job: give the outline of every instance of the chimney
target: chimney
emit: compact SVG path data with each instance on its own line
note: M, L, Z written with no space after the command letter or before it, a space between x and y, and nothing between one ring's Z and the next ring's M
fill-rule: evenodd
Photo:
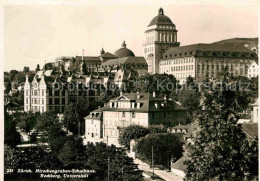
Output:
M156 97L156 94L154 90L153 93L153 97Z
M98 110L99 109L102 107L98 106Z
M137 94L137 99L140 99L140 96L138 91Z

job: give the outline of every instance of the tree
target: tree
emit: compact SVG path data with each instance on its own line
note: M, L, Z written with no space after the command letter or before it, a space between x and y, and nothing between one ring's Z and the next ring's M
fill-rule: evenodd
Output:
M38 118L35 125L36 130L41 131L48 131L52 125L58 124L59 122L58 118L56 114L52 112L44 112L46 113L42 113Z
M12 88L11 82L8 81L6 86L5 89L5 93L8 94Z
M36 72L39 71L40 71L40 65L38 64L37 63Z
M165 168L169 168L171 159L175 161L179 159L182 155L183 149L182 147L183 143L179 141L179 140L174 134L170 133L164 133L160 134L152 134L140 139L137 143L136 147L137 157L149 163L151 163L152 148L153 146L154 164L164 166Z
M79 168L77 169L84 168L84 166L86 161L86 157L84 153L85 149L84 144L83 146L82 139L80 138L75 138L71 136L69 137L67 137L67 139L65 143L61 149L60 150L58 156L59 160L63 163L64 167L68 169Z
M128 127L124 128L119 136L119 143L124 146L129 150L130 148L130 142L132 139L136 139L147 135L149 133L149 129L142 126L136 125L131 125Z
M125 152L122 148L118 148L113 145L112 146L108 146L104 143L96 143L95 145L91 144L86 145L86 149L85 153L88 157L88 159L86 165L90 167L91 169L95 170L95 173L90 177L99 180L108 180L108 167L109 169L109 180L143 180L142 171L138 169L137 165L133 163L133 159L127 156Z
M34 127L36 123L36 121L39 115L39 113L35 113L29 112L28 113L24 113L20 114L19 121L18 119L17 125L19 128L27 133L31 133L30 132Z
M12 148L14 148L19 144L21 143L21 135L17 132L16 128L16 124L14 120L12 120L12 117L8 115L5 108L4 123L4 143Z
M78 102L70 104L65 110L64 113L64 121L63 119L64 125L65 127L74 134L77 135L79 130L78 131L80 125L80 135L82 135L84 134L85 124L84 117L88 115L89 113L89 109L88 111L89 105L88 100L82 99L78 101Z
M9 80L12 82L15 75L19 73L17 70L11 70L9 76Z
M13 148L12 148L9 146L8 145L4 145L4 160L5 172L6 174L6 169L13 169L17 168L19 160L18 153L18 151Z
M222 75L222 82L214 85L211 81L211 88L207 90L203 89L203 103L201 109L200 116L198 117L199 129L190 143L189 141L185 147L186 159L184 163L186 166L186 178L189 180L242 180L256 176L257 176L257 172L252 168L252 164L257 167L258 163L257 154L258 150L255 145L258 143L250 144L245 134L242 130L241 125L237 123L240 113L243 110L248 107L250 101L245 97L247 96L236 81L229 82L230 77L225 71Z
M87 67L85 63L85 62L84 60L81 66L81 70L84 75L86 75L88 71L87 72Z
M198 108L200 104L200 97L199 93L195 90L190 90L184 89L180 91L178 95L179 99L178 100L186 109L187 107L187 123L189 123L193 121L195 116L197 115Z
M133 88L132 92L147 92L151 93L155 92L157 96L165 96L165 94L168 98L171 95L173 97L176 91L176 88L179 87L179 83L175 77L173 75L169 74L154 74L152 75L148 74L146 75L137 77L134 84L136 84L134 90Z
M58 154L60 150L63 146L67 139L65 131L62 130L62 126L59 124L54 124L49 127L47 132L48 140L49 145L51 150L54 155L58 155Z
M166 126L162 125L150 125L149 128L149 132L150 134L161 133L167 133L168 129Z
M28 71L29 73L30 69L28 66L24 66L23 72L27 73Z

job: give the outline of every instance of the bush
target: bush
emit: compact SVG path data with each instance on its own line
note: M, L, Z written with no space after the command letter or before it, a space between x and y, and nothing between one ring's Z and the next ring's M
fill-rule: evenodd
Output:
M142 126L136 125L131 125L131 126L124 128L122 132L119 136L119 143L124 146L129 150L130 148L130 141L133 139L137 139L141 137L145 136L149 133L149 129Z

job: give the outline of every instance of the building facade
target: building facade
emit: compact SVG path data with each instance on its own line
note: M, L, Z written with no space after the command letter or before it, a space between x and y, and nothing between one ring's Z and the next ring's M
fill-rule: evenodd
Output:
M176 27L172 22L170 18L164 15L164 11L161 7L158 12L158 15L152 19L145 32L145 35L146 39L144 44L143 45L144 56L147 62L148 66L148 73L152 74L159 73L159 61L162 57L163 53L170 47L177 47L181 44L177 41L177 31Z
M103 117L102 110L100 109L96 109L98 110L93 111L86 117L85 118L85 139L88 141L86 142L90 142L94 143L103 141Z
M62 75L58 72L51 71L41 71L37 73L32 82L29 82L27 75L26 80L24 87L24 111L29 113L29 111L42 113L48 111L52 111L56 113L63 113L66 107L70 104L78 101L84 99L90 102L93 101L97 101L105 92L109 95L113 94L113 89L109 89L110 84L114 82L114 75L108 74L110 75L86 75L78 74L66 75Z
M185 83L187 77L192 76L197 83L203 82L207 75L211 78L218 78L219 73L226 68L233 76L247 76L248 70L253 61L257 61L258 58L256 53L252 51L241 45L236 45L232 44L228 45L212 44L196 44L179 47L170 48L163 54L163 58L160 60L159 67L159 72L174 75L181 83Z
M250 66L248 70L248 78L250 78L257 77L259 74L259 67L256 61L253 61L253 62Z
M140 125L145 127L149 127L149 125L165 125L171 127L181 124L186 124L186 109L180 105L173 101L163 98L157 97L148 93L127 93L110 100L108 104L101 108L102 112L102 120L97 122L95 128L99 127L100 122L103 122L103 135L102 137L104 142L110 145L113 144L120 147L118 140L120 133L122 129L131 125ZM88 130L94 126L87 124L90 120L90 115L85 118L86 122L86 133L88 135ZM87 141L91 141L92 139L87 139ZM96 131L101 132L101 129Z

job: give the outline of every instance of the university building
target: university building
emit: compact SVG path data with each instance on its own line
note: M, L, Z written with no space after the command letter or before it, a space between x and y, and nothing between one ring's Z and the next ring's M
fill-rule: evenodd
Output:
M165 15L164 14L164 9L160 8L157 16L153 18L149 24L145 33L146 40L144 44L143 43L144 56L147 62L148 66L148 73L152 74L159 73L159 61L161 58L164 52L170 47L177 47L181 44L177 40L177 30L175 24L173 24L170 18Z
M119 135L122 129L131 125L140 125L145 127L149 127L149 125L165 125L171 127L181 124L186 124L186 109L178 103L171 100L167 100L166 98L156 97L156 94L151 95L148 93L127 93L110 100L105 106L101 108L90 113L85 119L85 137L87 142L98 142L102 141L109 144L109 145L113 144L117 146L120 146L118 142Z
M207 72L211 78L217 78L220 71L227 67L229 72L235 76L255 76L253 66L257 67L253 64L251 72L248 70L252 63L258 60L257 54L254 50L240 44L221 44L217 43L209 44L205 44L201 43L192 45L182 46L180 48L180 43L177 39L177 30L175 25L170 18L165 15L163 9L160 8L157 16L152 19L145 32L146 39L143 45L144 51L144 56L147 62L148 68L148 73L153 74L158 73L162 74L164 73L173 75L183 84L188 76L195 78L196 82L200 82L205 79Z
M185 83L187 77L189 76L193 77L196 82L199 83L205 80L206 75L208 74L209 78L218 78L218 74L226 68L233 76L248 76L248 70L252 63L258 60L257 54L253 51L247 48L242 45L228 44L193 44L195 45L190 45L178 47L170 48L164 53L162 58L159 62L159 71L161 74L165 73L174 75L181 83Z

